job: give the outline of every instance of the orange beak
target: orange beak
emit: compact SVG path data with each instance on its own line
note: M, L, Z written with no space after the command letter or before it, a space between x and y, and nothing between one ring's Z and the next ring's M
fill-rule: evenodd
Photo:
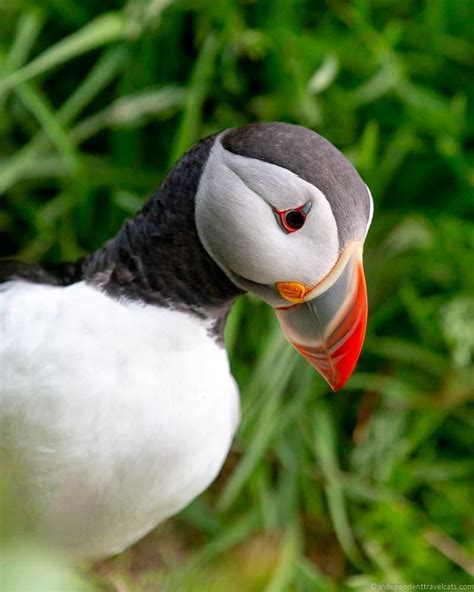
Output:
M362 262L362 246L358 243L354 243L341 254L336 265L326 277L314 287L307 287L296 282L282 282L277 285L280 294L294 304L276 309L276 313L284 333L289 341L301 354L325 379L334 391L340 390L349 379L357 363L365 337L368 307L366 286Z

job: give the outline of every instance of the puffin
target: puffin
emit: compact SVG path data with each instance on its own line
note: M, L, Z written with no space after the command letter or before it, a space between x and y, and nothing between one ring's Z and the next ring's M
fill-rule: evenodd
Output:
M201 140L177 162L154 195L102 248L74 262L39 265L4 259L0 264L0 451L9 468L15 500L24 510L37 534L76 560L95 560L119 553L188 504L214 481L229 451L240 419L238 388L229 367L223 336L226 319L236 298L249 291L272 307L287 339L336 391L342 388L353 372L363 344L367 319L367 294L362 261L363 244L372 219L373 203L369 189L347 158L320 134L301 126L276 121L228 129Z

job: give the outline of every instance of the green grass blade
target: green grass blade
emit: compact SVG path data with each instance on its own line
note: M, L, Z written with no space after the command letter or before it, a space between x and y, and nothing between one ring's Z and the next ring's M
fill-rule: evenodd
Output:
M120 13L107 13L96 18L78 31L73 33L49 48L28 64L0 81L0 92L3 92L50 70L76 57L100 47L124 38L127 30L126 21Z
M23 83L17 87L17 92L22 101L25 105L33 114L41 125L44 131L54 145L55 145L70 173L77 172L79 168L79 161L74 147L70 140L69 136L56 115L53 109L48 103L45 97L40 94L30 83Z
M126 56L125 48L121 47L113 47L104 52L81 83L64 103L59 110L59 119L64 123L69 123L74 120L77 116L114 78L123 64Z
M172 162L176 161L198 138L199 134L202 107L209 88L209 80L213 72L215 60L219 46L219 42L217 38L214 34L210 34L204 42L197 60L192 74L187 96L185 107L174 145L171 154L171 158Z
M233 306L226 323L225 332L225 339L226 349L230 358L235 347L239 331L239 326L244 310L245 302L243 298L239 298Z
M267 390L263 390L260 394L265 400L265 404L258 421L258 425L244 456L237 468L229 479L216 507L221 512L228 510L239 494L267 448L278 426L278 413L280 409L280 400L286 386L289 374L288 365L292 352L289 347L279 361L279 367L275 369L273 375L268 382Z
M320 400L317 405L314 423L314 442L316 458L325 478L325 483L324 487L330 514L338 540L347 556L356 567L363 568L364 561L356 544L351 528L348 517L343 487L339 475L339 467L336 450L336 436L331 416L326 403Z
M204 546L187 565L192 569L195 565L211 561L217 556L230 549L249 537L251 533L255 532L259 525L258 512L251 511L236 519L224 529L223 529Z
M300 535L297 523L295 521L287 527L283 540L282 548L277 567L276 568L269 583L265 588L265 592L284 592L289 589L293 579L296 565L295 563L300 550Z
M18 20L16 35L5 62L5 70L10 72L22 66L27 59L42 27L44 20L43 13L37 7L24 14Z
M80 122L71 132L74 142L78 144L93 136L106 127L114 128L125 127L132 127L145 124L149 118L162 117L173 114L184 102L185 94L184 90L178 87L166 87L158 89L150 89L130 95L125 95L104 110Z
M96 96L113 78L123 62L125 53L122 47L111 49L101 57L79 86L75 90L62 106L57 113L58 121L64 124L70 123ZM48 138L43 127L30 141L30 142L0 166L0 193L6 192L10 187L23 178L32 178L31 174L35 169L42 175L49 170L49 166L45 169L37 167L38 159L42 160L40 154L48 149Z

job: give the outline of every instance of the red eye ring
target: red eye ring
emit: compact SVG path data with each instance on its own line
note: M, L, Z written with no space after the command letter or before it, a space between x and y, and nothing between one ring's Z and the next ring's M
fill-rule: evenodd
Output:
M308 201L303 205L297 208L292 208L284 210L274 210L275 216L279 224L285 232L289 234L298 231L303 227L309 212L312 206L312 202Z

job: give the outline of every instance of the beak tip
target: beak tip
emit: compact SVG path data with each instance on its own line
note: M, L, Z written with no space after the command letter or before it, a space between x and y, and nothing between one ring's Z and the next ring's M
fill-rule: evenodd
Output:
M330 385L333 392L333 393L337 393L343 390L345 386L349 379L346 380L337 382L337 383Z
M330 378L322 374L326 381L330 387L333 393L336 393L341 391L349 380L350 376L348 376L344 378L340 376L334 376Z

